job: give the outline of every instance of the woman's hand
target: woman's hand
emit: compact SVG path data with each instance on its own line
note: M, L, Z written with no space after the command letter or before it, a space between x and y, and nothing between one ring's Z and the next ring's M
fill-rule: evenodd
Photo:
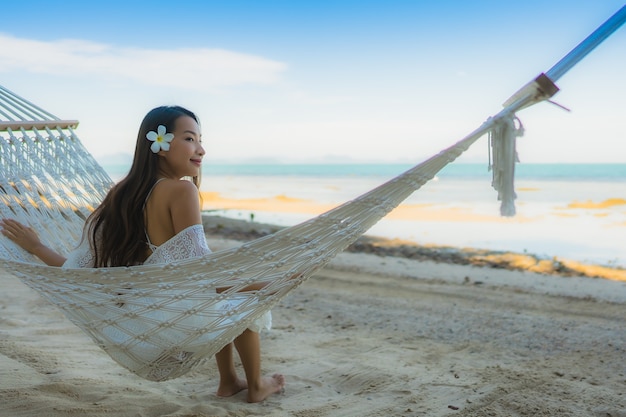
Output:
M40 239L33 229L13 219L0 219L0 233L15 243L28 252L36 256L49 266L62 266L67 259L41 243Z
M35 231L31 228L13 219L2 219L0 222L0 232L5 236L14 242L29 253L34 254L43 245Z

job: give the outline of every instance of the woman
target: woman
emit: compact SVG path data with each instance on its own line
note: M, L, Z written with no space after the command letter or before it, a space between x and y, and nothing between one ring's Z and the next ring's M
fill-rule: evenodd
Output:
M49 265L72 268L81 267L101 267L164 263L204 255L210 252L205 239L200 211L199 182L202 160L206 151L202 148L199 120L193 112L178 106L163 106L151 110L145 117L140 126L132 165L128 175L112 188L87 220L81 244L66 258L43 245L33 230L12 219L0 220L1 233ZM283 375L261 376L261 370L259 330L270 327L271 317L268 313L215 355L221 380L216 395L227 397L247 389L247 402L259 402L284 388L285 380ZM233 349L237 349L246 375L245 379L239 378L234 366ZM265 284L258 284L245 290L261 289Z

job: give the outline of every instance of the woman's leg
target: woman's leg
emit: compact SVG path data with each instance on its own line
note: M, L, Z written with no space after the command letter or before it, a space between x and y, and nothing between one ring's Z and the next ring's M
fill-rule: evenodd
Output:
M247 381L238 378L233 359L233 343L229 343L215 355L218 369L220 377L220 381L217 393L218 396L225 397L231 396L247 388Z
M246 376L248 387L248 402L258 402L262 401L270 395L281 391L285 384L285 379L283 375L279 374L275 374L270 377L261 377L260 339L259 334L248 329L235 339L234 344L239 354Z

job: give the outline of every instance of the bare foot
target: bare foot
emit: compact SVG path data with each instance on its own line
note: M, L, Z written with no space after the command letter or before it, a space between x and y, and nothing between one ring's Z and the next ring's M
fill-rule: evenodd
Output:
M234 395L243 390L248 389L247 381L238 378L232 383L228 384L224 384L220 382L220 386L218 388L216 395L220 397L229 397Z
M285 377L281 374L275 374L270 377L263 377L257 387L249 387L248 392L247 401L250 403L260 402L262 401L271 395L283 391L285 384Z

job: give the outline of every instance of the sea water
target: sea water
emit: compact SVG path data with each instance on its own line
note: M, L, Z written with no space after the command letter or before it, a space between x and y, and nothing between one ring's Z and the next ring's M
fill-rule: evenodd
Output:
M516 164L516 217L500 217L496 191L491 186L491 175L486 164L453 163L447 166L432 180L405 200L402 205L417 207L415 218L384 218L367 232L371 235L408 240L420 244L465 247L532 254L542 257L558 257L589 263L625 267L626 260L626 164ZM204 164L201 189L229 199L270 199L279 196L333 206L355 198L405 171L410 165L394 164ZM268 212L238 209L221 211L217 214L248 220L253 214L255 221L289 226L306 220L318 213ZM120 177L121 171L109 166L111 177Z

